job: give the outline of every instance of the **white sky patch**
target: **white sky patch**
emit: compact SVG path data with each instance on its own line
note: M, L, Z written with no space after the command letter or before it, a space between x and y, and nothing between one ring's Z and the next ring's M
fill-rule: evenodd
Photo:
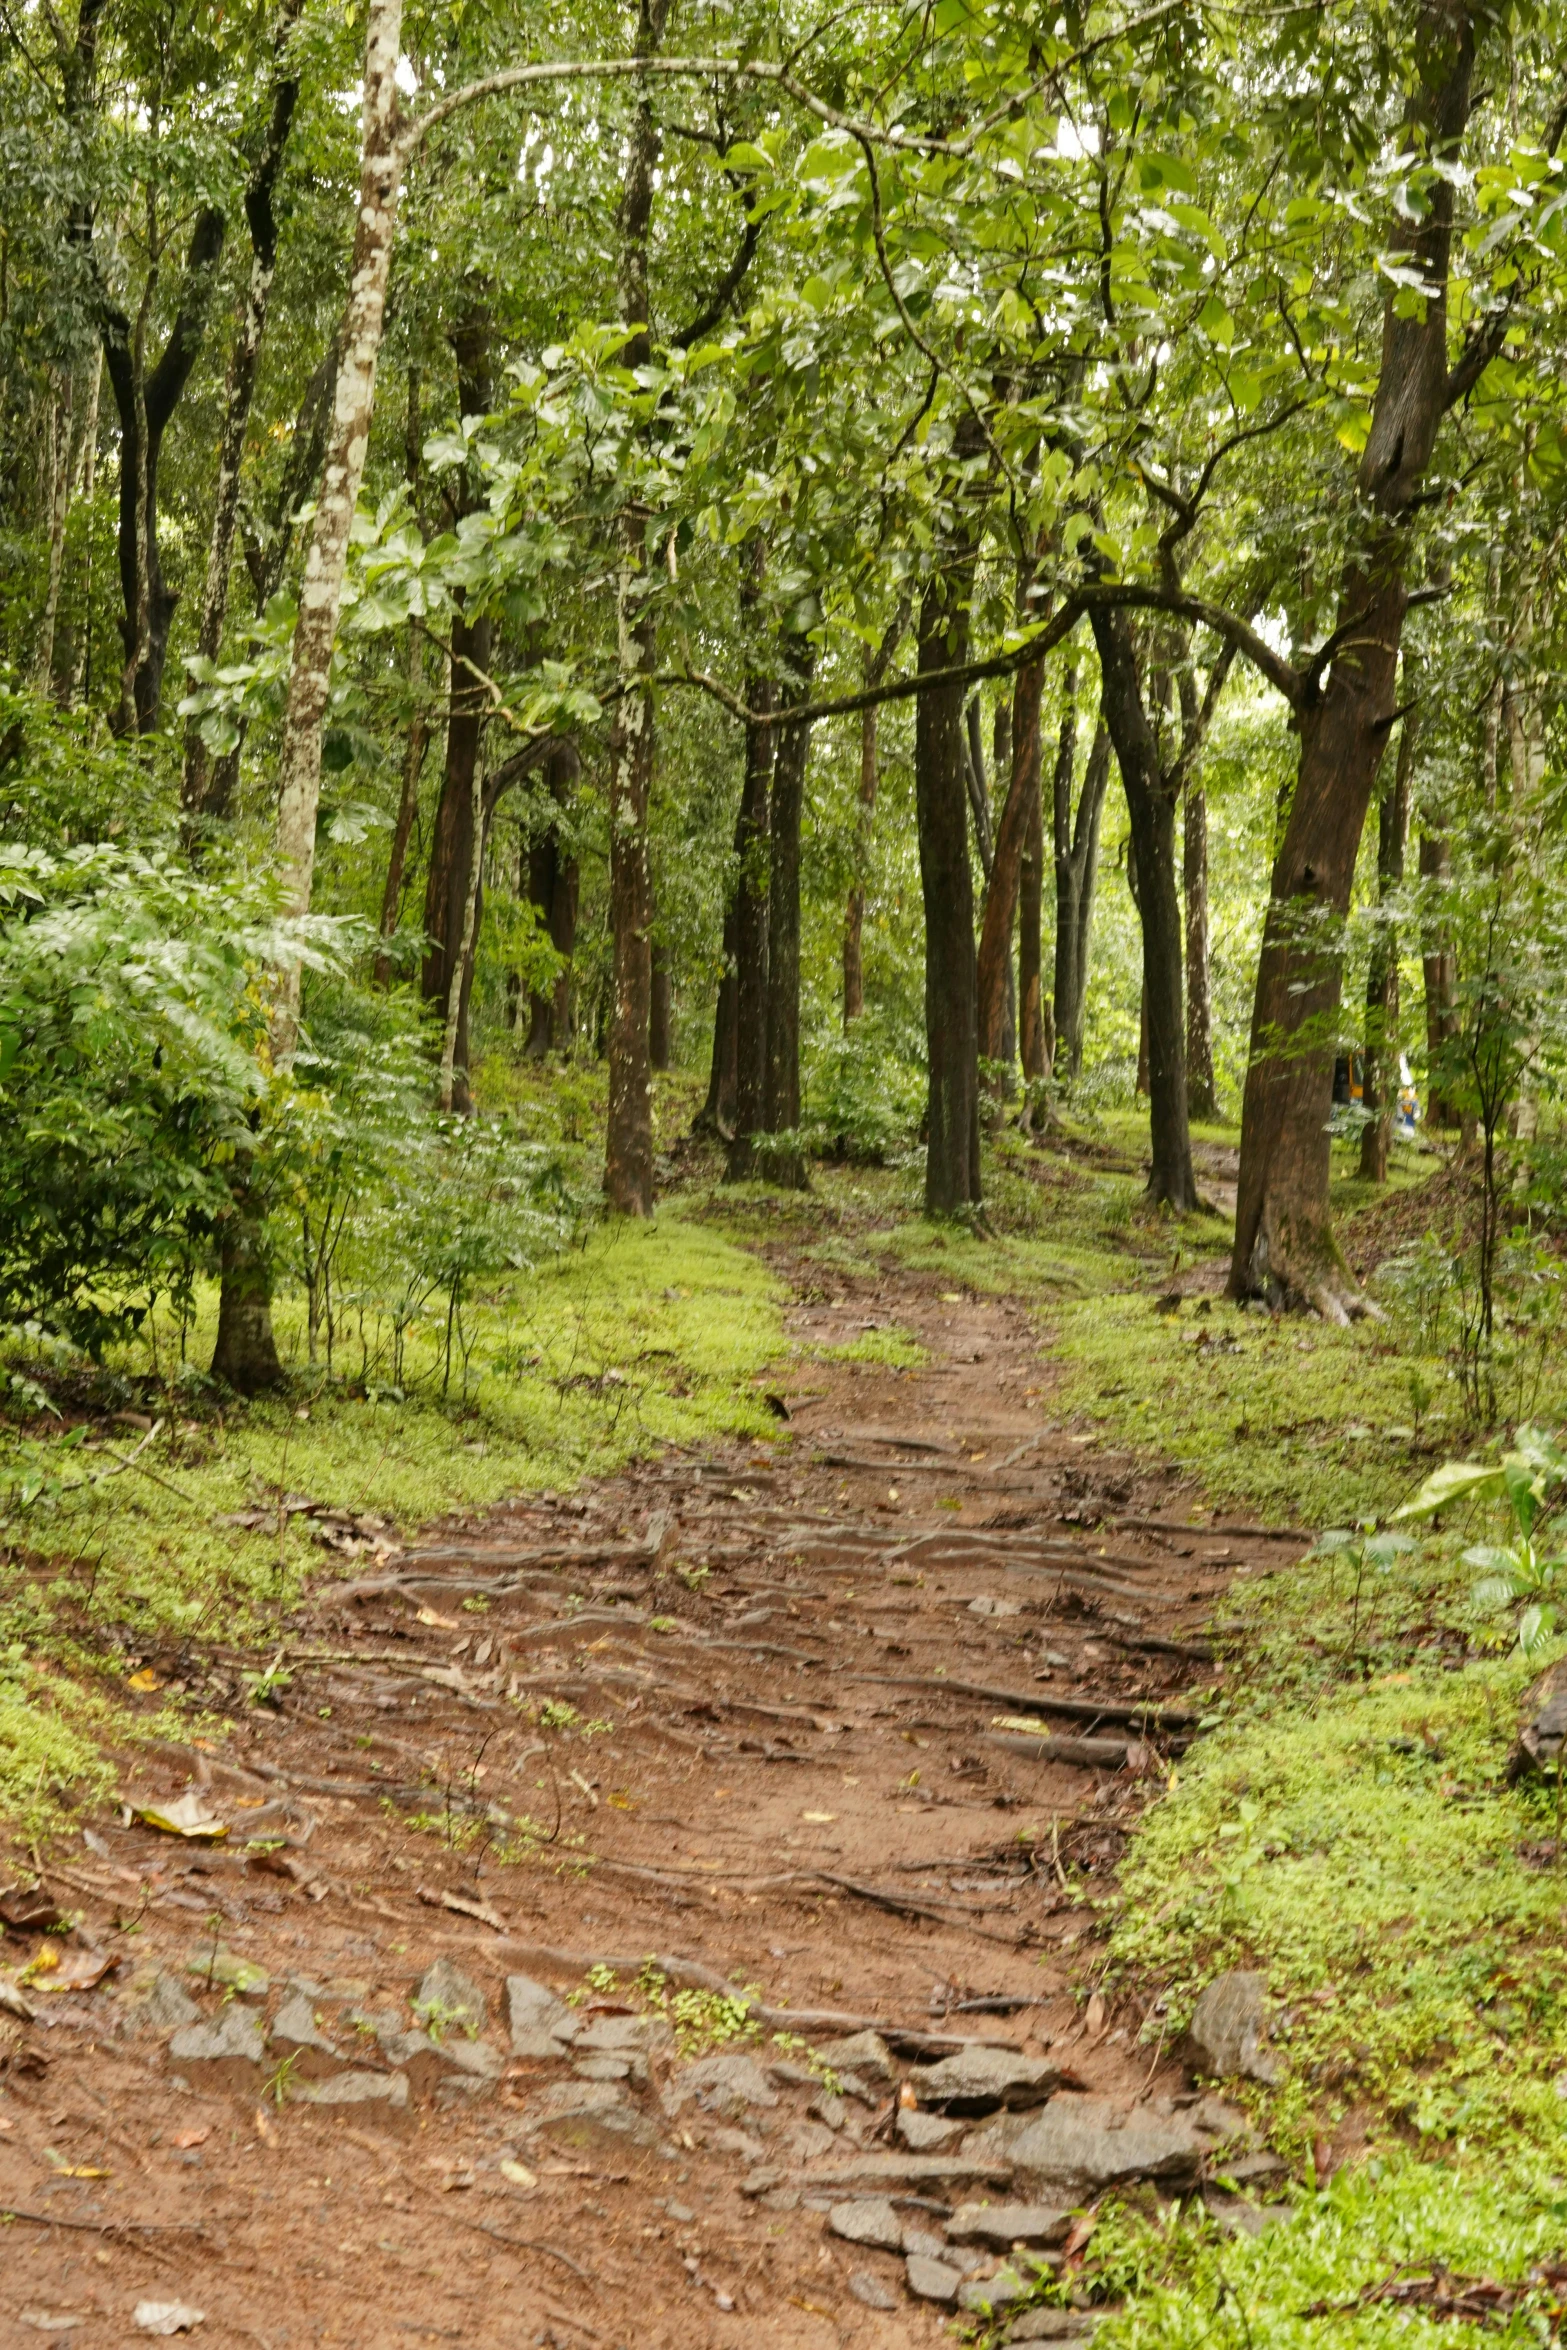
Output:
M1079 125L1063 114L1058 120L1055 152L1062 159L1075 160L1099 152L1100 140L1098 126L1091 122Z
M405 97L415 96L419 87L418 78L412 63L407 54L402 52L398 59L395 71L396 86Z

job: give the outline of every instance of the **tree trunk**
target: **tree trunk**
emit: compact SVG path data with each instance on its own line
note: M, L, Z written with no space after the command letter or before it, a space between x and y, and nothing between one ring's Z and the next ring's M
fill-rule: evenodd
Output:
M546 928L553 948L564 962L550 992L530 997L530 1025L526 1051L537 1059L549 1051L569 1052L574 1031L572 959L574 955L579 899L579 867L563 836L560 815L555 815L529 850L528 893ZM580 777L580 755L575 744L563 738L548 751L542 772L552 805L563 815L571 805Z
M471 778L467 868L465 873L462 924L454 958L450 960L438 1090L439 1107L443 1115L471 1115L473 1107L467 1057L467 1022L482 903L483 870L487 828L486 797L482 775L475 757ZM463 1047L460 1093L458 1058L459 1037Z
M473 808L480 804L480 758L488 706L486 693L467 663L487 672L491 661L493 625L485 615L470 621L460 612L453 619L444 774L433 826L423 917L427 943L420 988L426 1003L445 1014L451 991L451 977L465 923L474 845ZM489 361L490 319L484 308L470 305L450 337L458 368L459 405L464 418L485 416L493 401ZM458 1113L467 1114L472 1106L469 1076L470 967L465 969L457 1015L452 1102ZM453 519L474 510L480 501L476 484L466 478L453 504Z
M656 627L647 575L645 517L633 507L622 516L617 615L620 692L611 738L608 798L613 995L608 1041L609 1080L604 1191L612 1211L650 1216L654 1202L649 1032L651 979L651 898L647 822L655 753L653 688L643 681L656 666ZM644 92L637 104L629 137L620 215L620 310L628 331L619 363L630 370L650 362L649 243L660 141L650 99ZM658 51L670 0L640 0L635 52L649 57Z
M1012 700L1010 777L995 837L976 966L979 1053L983 1060L1010 1064L1006 1034L1012 935L1016 920L1022 867L1031 820L1041 801L1041 708L1044 666L1042 657L1024 664L1015 675Z
M1427 912L1422 943L1422 955L1427 1041L1427 1125L1433 1132L1449 1129L1460 1123L1459 1113L1447 1094L1445 1081L1458 1030L1456 953L1442 917ZM1451 847L1445 831L1422 833L1419 852L1419 872L1422 883L1446 885L1451 875Z
M854 875L847 897L842 959L843 983L843 1024L846 1034L853 1021L863 1016L864 1000L862 945L866 897L865 876L878 783L878 711L873 705L861 712L859 785L854 853Z
M1367 983L1367 1013L1363 1060L1363 1107L1371 1116L1361 1132L1361 1178L1380 1184L1386 1182L1393 1116L1400 1087L1399 1012L1399 941L1388 903L1402 891L1418 737L1418 711L1407 707L1402 722L1398 754L1391 783L1384 788L1379 812L1378 869L1380 913L1370 952ZM1404 657L1405 702L1409 702L1412 664L1408 652Z
M652 953L650 992L649 1053L651 1067L656 1071L667 1071L671 1065L673 1048L672 974L665 948L655 940Z
M157 266L150 263L146 297L134 328L126 315L105 300L102 306L104 354L121 426L119 560L124 610L120 629L127 659L124 715L142 735L154 730L159 722L163 668L177 594L168 589L162 574L158 530L158 470L163 436L202 347L226 232L225 216L213 206L201 207L193 228L174 322L156 367L146 368L145 337Z
M364 81L361 191L357 213L352 278L328 456L303 580L281 744L277 844L286 913L307 914L312 890L323 727L349 535L368 445L400 174L396 132L398 98L396 79L403 0L369 0ZM224 1276L219 1335L222 1374L240 1393L275 1382L278 1362L270 1328L269 1275L264 1232L248 1191L237 1190L223 1243ZM276 974L270 1039L274 1068L290 1063L297 1035L300 979L299 964L291 962Z
M79 635L65 670L61 697L66 707L74 707L83 699L87 689L92 621L92 535L89 521L83 544L82 610ZM90 377L81 442L81 498L90 510L95 488L103 355L101 343L94 351L90 364Z
M34 689L41 694L49 693L53 672L56 626L63 573L66 529L76 451L72 424L75 384L73 367L65 362L55 371L56 389L50 404L46 472L49 489L48 559L45 602L35 641L33 671Z
M1076 671L1069 668L1053 778L1053 854L1056 918L1053 988L1055 1012L1055 1060L1059 1075L1071 1084L1081 1073L1086 985L1102 811L1110 770L1110 739L1102 715L1097 722L1074 820L1073 801L1076 748Z
M1185 795L1183 846L1187 1006L1186 1048L1188 1109L1191 1120L1216 1121L1220 1115L1213 1064L1208 883L1208 836L1206 794L1194 781L1189 781Z
M1144 708L1137 652L1130 624L1122 612L1099 609L1092 616L1103 681L1103 710L1115 748L1130 817L1131 848L1142 937L1151 1135L1150 1201L1185 1212L1200 1205L1191 1158L1187 1102L1182 987L1182 927L1175 842L1175 803Z
M389 849L377 935L384 941L391 941L398 928L408 850L418 811L419 788L429 737L428 713L423 696L424 640L417 630L411 632L408 653L408 682L412 706L405 749L398 809ZM384 946L376 955L373 972L374 984L383 989L391 985L392 955Z
M1047 1076L1053 1060L1053 1024L1042 988L1042 930L1044 853L1042 773L1030 798L1019 875L1018 988L1021 1069L1025 1083L1038 1083Z
M780 698L769 824L768 972L763 1127L769 1136L797 1131L801 1122L799 1010L800 990L800 877L802 821L811 732L810 722L790 722L789 704L809 697L815 650L804 637L788 637L783 645L785 666L791 677ZM793 1145L782 1153L766 1148L766 1171L775 1182L803 1189L808 1181L803 1151Z
M777 730L771 723L747 722L745 737L745 769L735 835L734 959L733 1010L735 1037L734 1088L726 1180L744 1180L753 1170L754 1138L765 1125L769 964L769 916L771 853L771 810ZM773 709L772 684L754 675L746 680L746 706L757 713Z
M1447 370L1447 288L1453 204L1451 177L1436 177L1419 215L1396 223L1389 244L1431 290L1413 305L1393 286L1386 298L1380 375L1358 485L1360 510L1368 517L1343 565L1335 635L1342 642L1323 687L1310 691L1299 713L1301 748L1289 819L1274 869L1256 989L1246 1090L1230 1294L1308 1305L1339 1322L1363 1304L1331 1229L1329 1122L1341 983L1341 939L1365 817L1394 714L1394 691L1404 613L1409 514L1420 497L1440 424L1452 397ZM1473 30L1467 0L1425 0L1414 50L1420 82L1410 101L1410 131L1439 159L1451 163L1469 115Z
M218 472L196 651L214 662L221 650L238 518L241 468L279 243L273 197L299 94L299 74L287 63L293 29L303 0L283 0L273 26L273 70L267 126L244 199L252 251L244 310L231 354L225 389ZM181 798L187 829L228 816L227 794L220 805L214 792L215 765L193 719L187 728Z
M945 682L928 686L917 695L915 759L916 803L925 929L925 1007L929 1081L927 1158L924 1203L927 1214L938 1217L960 1214L981 1204L977 985L962 686ZM927 586L919 612L917 669L921 673L962 665L967 656L973 548L949 549L946 569Z
M715 1008L709 1084L705 1103L693 1121L692 1134L713 1134L727 1142L734 1134L737 1049L736 986L736 895L732 890L726 900L722 944L722 970Z

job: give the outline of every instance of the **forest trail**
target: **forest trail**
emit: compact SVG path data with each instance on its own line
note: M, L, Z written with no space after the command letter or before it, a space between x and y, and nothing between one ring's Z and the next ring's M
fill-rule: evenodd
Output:
M152 1669L234 1712L235 1734L125 1763L136 1800L193 1798L230 1826L226 1842L202 1847L107 1814L47 1884L83 1921L61 1953L120 1957L100 1988L36 2000L37 2021L10 2026L0 2204L51 2221L8 2228L0 2342L127 2339L134 2304L181 2302L205 2313L202 2342L624 2346L626 2350L884 2350L941 2339L951 2308L912 2296L903 2258L831 2234L828 2206L890 2192L933 2256L953 2206L1007 2196L1007 2160L973 2148L987 2099L970 2097L967 2141L913 2074L921 2110L901 2121L895 2080L970 2041L1062 2067L1065 2112L1193 2132L1187 2074L1137 2044L1142 2012L1096 2000L1095 1896L1216 1670L1189 1648L1230 1576L1291 1560L1287 1543L1223 1529L1186 1490L1052 1418L1049 1361L1023 1308L888 1263L872 1277L809 1272L778 1248L794 1340L778 1440L665 1455L565 1499L539 1497L396 1547L365 1541L345 1581L323 1580L274 1655L165 1654ZM676 1954L691 1984L747 1983L768 2006L877 2020L896 2062L862 2046L839 2097L766 2028L696 2073L627 1985L646 1953ZM508 2007L508 1976L580 1992L590 1961L613 1967L618 1986L579 2007L576 2046L549 2035L560 2009ZM907 1372L824 1353L896 1323L930 1359ZM444 1958L433 2038L411 2039L410 1992ZM804 2012L794 2028L833 2065L834 2024ZM269 1675L270 1702L246 1704L244 1673ZM947 2257L983 2275L996 2264L971 2245ZM287 1838L265 1857L234 1848L264 1835ZM994 1727L1027 1706L1039 1731Z

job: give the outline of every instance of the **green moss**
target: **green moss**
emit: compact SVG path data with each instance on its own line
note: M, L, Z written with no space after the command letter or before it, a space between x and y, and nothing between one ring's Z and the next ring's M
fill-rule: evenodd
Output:
M893 1325L863 1333L851 1341L840 1344L822 1344L807 1350L817 1357L901 1369L916 1369L930 1360L929 1353L907 1329Z

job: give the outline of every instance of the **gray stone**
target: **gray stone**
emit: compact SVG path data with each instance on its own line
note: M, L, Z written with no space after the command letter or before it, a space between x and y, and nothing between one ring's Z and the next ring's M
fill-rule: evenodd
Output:
M1292 2216L1289 2205L1260 2206L1244 2196L1227 2195L1211 2187L1204 2190L1204 2203L1215 2225L1221 2232L1234 2237L1259 2238L1271 2226Z
M847 2282L849 2294L866 2307L879 2311L890 2311L898 2306L897 2297L883 2278L871 2270L861 2269L850 2272Z
M766 2196L774 2191L783 2191L784 2171L776 2166L770 2166L753 2172L738 2185L737 2192L747 2198Z
M890 2050L880 2035L873 2031L866 2031L838 2042L825 2044L815 2051L828 2068L841 2077L845 2071L874 2074L879 2080L890 2081L894 2076L895 2068Z
M794 2188L776 2187L766 2191L760 2198L762 2208L783 2212L789 2212L800 2208L802 2200L800 2191Z
M712 2132L706 2141L718 2152L738 2156L752 2165L762 2162L768 2151L761 2139L740 2128L726 2127Z
M776 2108L779 2098L754 2060L745 2054L731 2053L708 2056L677 2068L664 2095L665 2110L672 2116L693 2098L706 2111L728 2118L738 2118L748 2108Z
M902 2249L908 2257L918 2256L951 2263L947 2247L942 2239L917 2225L904 2225Z
M955 2304L963 2280L961 2272L943 2262L921 2255L913 2255L906 2262L906 2280L910 2292L917 2298L947 2305Z
M866 2198L837 2204L828 2212L829 2232L849 2242L882 2250L900 2251L904 2249L904 2225L891 2202L883 2198Z
M438 2054L450 2070L472 2081L489 2083L499 2079L506 2069L506 2059L503 2053L491 2043L482 2039L465 2040L451 2039L438 2043Z
M1005 2267L989 2278L970 2278L959 2288L958 2305L969 2312L978 2313L1003 2311L1023 2300L1036 2290L1038 2277L1024 2274L1012 2267Z
M487 2003L482 1989L452 1961L442 1958L432 1964L418 1983L410 2003L419 2022L449 2028L454 2026L477 2038L483 2031L488 2019Z
M765 2069L771 2081L784 2086L818 2087L820 2082L819 2070L791 2060L781 2059L769 2062Z
M837 2132L843 2128L847 2119L847 2108L844 2098L824 2091L809 2104L808 2112L826 2127L829 2132Z
M915 2152L930 2152L948 2144L961 2133L962 2123L915 2109L901 2108L897 2114L896 2127L902 2142Z
M1209 1983L1197 2000L1188 2036L1194 2071L1217 2078L1246 2077L1271 2085L1279 2079L1280 2069L1277 2059L1266 2049L1266 1976L1258 1972L1232 1970Z
M320 2106L353 2106L382 2105L393 2111L403 2111L409 2102L410 2084L408 2076L402 2072L384 2073L352 2069L338 2072L328 2078L292 2082L288 2094L294 2100Z
M629 2081L638 2086L646 2085L649 2075L646 2059L639 2054L607 2053L574 2058L572 2066L573 2073L579 2078L601 2081Z
M321 2032L310 2000L297 1990L285 2001L274 2020L269 2036L270 2051L282 2060L292 2060L292 2077L296 2079L324 2078L343 2069L343 2059L325 2035Z
M814 2121L805 2121L798 2124L789 2134L785 2149L791 2159L797 2162L808 2162L816 2160L833 2148L835 2141L833 2131Z
M210 1989L222 1988L244 1998L264 1998L270 1988L270 1977L266 1969L222 1945L214 1950L209 1943L193 1950L186 1964L185 1973Z
M663 2205L667 2215L678 2224L689 2224L697 2217L694 2209L674 2199L667 2199Z
M192 2023L175 2032L169 2043L169 2061L192 2086L253 2091L265 2053L264 2029L259 2016L233 2004L213 2023Z
M1042 2341L1067 2342L1085 2341L1092 2335L1097 2321L1092 2314L1059 2308L1042 2308L1026 2312L1009 2326L1004 2338L1006 2344Z
M1013 2167L1010 2159L975 2152L970 2144L948 2154L920 2155L867 2154L821 2175L812 2183L827 2187L855 2187L890 2192L902 2190L920 2192L959 2183L987 2186L1009 2184Z
M1017 2051L974 2045L910 2076L921 2104L958 2115L977 2115L1001 2109L1019 2110L1043 2105L1061 2082L1061 2068L1045 2059L1028 2057Z
M139 2025L155 2031L174 2031L199 2021L202 2011L177 1979L167 1972L160 1972L153 1980L134 2012Z
M675 2045L674 2031L663 2016L651 2014L606 2016L595 2018L579 2031L573 2042L574 2053L664 2052Z
M660 2134L652 2121L627 2100L620 2084L570 2080L551 2084L538 2098L529 2132L585 2147L606 2138L650 2146L658 2145Z
M1020 2243L1032 2246L1050 2246L1062 2242L1070 2231L1073 2214L1068 2210L1037 2204L1011 2203L983 2204L969 2203L956 2210L946 2225L946 2236L951 2243L984 2245L1003 2252Z
M1077 2196L1087 2197L1128 2179L1146 2179L1177 2189L1195 2186L1212 2142L1191 2118L1088 2096L1057 2096L1040 2116L1004 2117L969 2135L964 2150L967 2155L1007 2162L1022 2180L1032 2179Z
M582 2029L582 2018L547 1986L525 1975L513 1974L505 1979L513 2054L546 2059L563 2055L566 2046L575 2041Z
M498 2079L505 2070L506 2057L490 2043L453 2036L438 2039L429 2033L390 2028L383 2023L377 2034L380 2051L387 2064L408 2074L415 2095L426 2096L457 2080L476 2091Z

